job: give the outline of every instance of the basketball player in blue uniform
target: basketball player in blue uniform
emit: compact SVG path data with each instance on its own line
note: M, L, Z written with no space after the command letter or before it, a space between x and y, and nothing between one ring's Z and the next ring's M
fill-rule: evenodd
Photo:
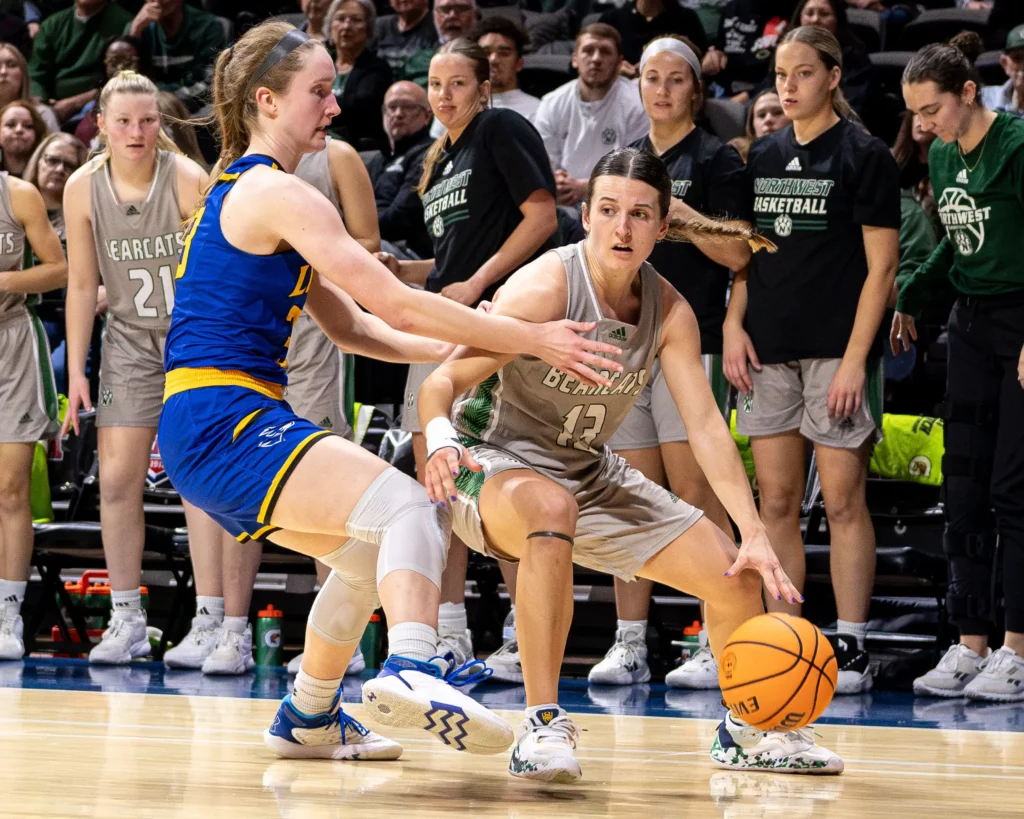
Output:
M372 611L382 602L389 621L389 656L380 675L364 687L365 698L386 698L393 705L387 725L426 728L457 750L497 754L513 742L510 725L449 684L473 676L468 669L437 655L437 614L450 525L448 505L430 503L421 485L363 449L297 416L283 400L291 328L304 308L338 346L367 356L408 358L406 350L383 330L371 334L352 299L399 329L440 340L532 355L594 384L611 385L611 379L590 367L616 374L621 365L598 354L618 354L618 347L581 338L595 324L563 321L538 325L474 311L442 297L405 287L349 236L336 209L313 187L291 175L303 154L323 148L327 126L339 110L331 92L334 64L323 45L283 22L271 21L250 30L216 60L213 94L223 146L212 186L189 225L176 275L177 297L165 351L166 396L159 432L166 469L181 496L204 510L242 542L264 539L319 559L333 569L310 614L310 628L324 641L308 647L293 695L284 702L269 733L283 744L331 758L395 758L402 748L368 731L341 711L334 661L348 662Z

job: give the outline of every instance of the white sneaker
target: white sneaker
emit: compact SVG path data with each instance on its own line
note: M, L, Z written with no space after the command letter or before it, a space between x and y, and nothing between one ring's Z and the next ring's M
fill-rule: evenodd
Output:
M918 695L953 698L963 697L966 686L977 677L988 661L968 647L962 644L953 644L940 660L936 667L913 681L913 692Z
M247 624L244 631L238 632L222 627L217 631L215 647L202 664L202 673L209 675L241 675L251 670L255 665L252 653L252 634L251 625Z
M178 645L166 651L164 655L164 662L167 667L179 669L200 669L206 659L214 649L216 645L218 632L222 624L221 619L208 615L197 615L192 620L191 629Z
M510 758L509 771L511 775L522 778L567 784L575 782L583 775L574 754L578 737L578 728L562 708L538 712L534 717L525 719L517 730L517 741Z
M365 659L358 644L356 649L349 663L344 676L357 675L361 673L366 667ZM290 675L297 675L301 667L303 654L301 653L291 659L287 665L287 673Z
M460 633L438 634L438 644L437 649L439 656L450 652L454 657L455 665L460 666L475 659L471 630L467 629Z
M813 730L809 728L788 732L766 732L739 722L728 715L720 725L710 752L711 759L717 766L733 770L746 770L793 774L840 774L844 768L843 760L839 756L815 743Z
M378 676L364 683L361 698L369 716L384 726L427 729L443 742L457 750L481 754L494 754L502 752L512 744L514 736L511 726L503 719L456 689L453 685L465 685L490 676L484 663L475 660L471 667L455 665L451 658L433 657L429 662L393 655L387 658ZM474 668L485 669L471 674Z
M24 657L25 651L23 637L23 621L20 615L9 616L5 614L0 617L0 660L20 660Z
M993 702L1012 703L1024 701L1024 660L1015 653L1013 649L1003 646L991 654L976 678L965 686L964 693L970 700Z
M709 647L705 644L700 647L689 659L666 675L665 682L670 688L707 690L719 688L718 665Z
M130 663L134 658L151 656L151 649L147 631L147 620L145 611L139 610L128 612L113 612L108 628L102 634L101 642L92 649L89 655L89 661L94 664L119 665Z
M492 679L515 683L522 683L524 679L519 657L517 638L513 638L507 641L486 659L487 666L493 671Z
M650 681L650 671L647 661L647 652L644 629L640 626L630 626L625 629L616 631L616 641L606 654L604 659L591 668L588 677L588 683L595 685L628 685Z

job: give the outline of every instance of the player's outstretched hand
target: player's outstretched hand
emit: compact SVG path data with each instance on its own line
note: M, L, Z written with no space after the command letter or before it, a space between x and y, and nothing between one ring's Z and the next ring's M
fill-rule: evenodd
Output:
M608 355L621 355L622 351L620 347L586 338L579 334L590 332L596 327L596 322L579 322L568 319L536 325L534 349L528 352L564 373L574 375L581 383L591 386L613 386L613 381L609 374L622 372L623 365L603 356Z
M84 376L71 376L69 380L68 399L65 417L61 431L61 437L67 435L69 428L73 427L75 434L80 434L79 419L79 411L83 408L88 411L92 411L88 379Z
M743 570L753 570L759 573L769 594L777 600L785 599L792 604L802 603L804 599L781 566L780 562L771 545L764 528L752 536L744 539L736 560L726 573L727 577L737 576Z
M481 466L465 448L457 449L454 445L440 448L430 456L425 467L424 482L426 490L431 501L443 505L447 502L454 503L456 499L456 489L454 479L458 476L460 467L464 466L471 471L477 472L482 470Z

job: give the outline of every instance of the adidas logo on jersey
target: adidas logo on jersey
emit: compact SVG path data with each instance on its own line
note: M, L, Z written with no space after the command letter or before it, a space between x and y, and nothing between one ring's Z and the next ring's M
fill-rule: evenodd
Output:
M627 340L627 330L623 327L612 329L608 334L608 338L613 341L626 342Z
M19 424L23 424L30 423L32 420L31 414L27 412L19 419Z
M967 184L968 180L967 169L965 168L960 171L957 175L955 179L956 182L962 184Z
M787 171L802 171L802 167L798 157L794 157L787 165L785 169Z
M331 417L327 416L320 421L319 426L325 428L329 428L333 427Z
M126 211L126 216L132 216L137 215L141 212L134 205L130 205Z

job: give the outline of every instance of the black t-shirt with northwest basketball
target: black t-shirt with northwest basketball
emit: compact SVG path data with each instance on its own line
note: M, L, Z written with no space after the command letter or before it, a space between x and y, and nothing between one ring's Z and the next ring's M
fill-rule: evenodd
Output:
M742 160L736 150L700 128L695 129L660 156L672 178L672 194L703 215L751 220L745 190L748 184ZM686 299L694 311L699 324L702 353L720 354L722 350L722 327L725 317L729 269L712 261L693 243L665 241L657 243L649 259L659 274L666 278ZM649 138L645 137L632 145L637 148L655 153Z
M523 219L519 206L538 189L555 193L554 179L541 137L527 120L511 109L490 109L477 115L453 145L447 145L434 167L430 183L422 199L425 226L434 243L435 267L427 282L427 288L436 293L449 284L468 280L498 250ZM534 256L554 247L550 237ZM489 299L500 285L500 280L483 294Z
M745 325L762 364L810 358L842 358L852 331L861 291L868 273L862 226L899 229L901 223L899 170L886 145L848 120L842 120L806 145L798 144L792 126L753 142L748 159L746 193L750 199L756 227L779 246L777 253L758 252L753 255L748 280L748 298ZM871 355L881 355L883 330L880 326Z

